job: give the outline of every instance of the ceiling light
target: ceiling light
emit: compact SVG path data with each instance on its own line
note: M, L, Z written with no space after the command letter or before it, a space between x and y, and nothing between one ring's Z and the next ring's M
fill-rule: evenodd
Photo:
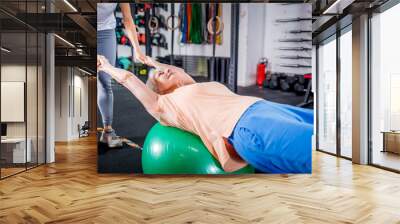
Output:
M354 2L356 0L337 0L327 8L322 14L342 14L344 9L346 8Z
M92 74L89 72L78 67L78 71L79 70L84 73L91 76Z
M337 0L325 10L324 11L322 14L328 14L330 10L337 6L337 5L340 1L341 0Z
M64 3L68 5L73 11L78 12L78 11L68 0L64 0Z
M73 48L75 48L75 45L74 45L65 39L60 36L56 34L53 35L68 45Z
M1 51L3 51L7 53L10 53L12 51L6 48L2 47L1 46Z

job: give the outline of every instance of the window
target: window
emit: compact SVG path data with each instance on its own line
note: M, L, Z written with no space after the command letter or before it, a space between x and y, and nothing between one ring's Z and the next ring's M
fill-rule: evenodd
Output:
M400 82L400 65L398 56L400 51L400 33L397 28L400 20L400 6L399 4L379 14L374 14L371 20L371 75L370 84L371 88L370 107L370 119L371 123L370 128L370 135L372 143L371 155L371 162L376 165L396 170L400 170Z
M341 32L340 41L340 155L348 158L352 158L352 35L351 26Z
M318 106L318 125L317 129L318 133L318 149L324 151L331 153L336 153L336 131L336 94L336 42L335 35L325 43L319 45L318 52L318 76L317 74L318 82Z
M1 12L0 37L1 54L0 61L0 86L1 92L0 103L1 119L0 117L1 129L0 160L0 178L4 178L11 175L18 173L45 163L45 70L44 68L46 55L45 52L45 35L37 30L12 16L14 13L8 14ZM41 12L44 1L36 1L32 2L20 1L5 1L0 3L0 7L7 6L7 10L15 10L16 14L21 17L27 16L27 13L37 13Z

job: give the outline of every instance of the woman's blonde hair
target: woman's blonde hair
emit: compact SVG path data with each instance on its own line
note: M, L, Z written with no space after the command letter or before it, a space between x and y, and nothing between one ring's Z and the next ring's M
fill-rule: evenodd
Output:
M157 69L153 69L155 68L151 69L150 70L148 74L148 78L146 82L146 86L150 89L156 93L161 95L169 93L180 87L185 85L185 83L183 81L175 84L175 85L166 90L160 90L157 80L154 77L157 71Z

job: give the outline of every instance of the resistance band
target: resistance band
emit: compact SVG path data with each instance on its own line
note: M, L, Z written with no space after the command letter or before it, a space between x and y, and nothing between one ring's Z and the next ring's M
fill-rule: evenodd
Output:
M203 42L202 29L202 18L201 5L198 3L193 3L191 9L192 7L192 13L190 27L189 31L190 33L190 42L196 44L200 44Z
M192 17L191 12L192 6L189 2L189 4L187 4L187 26L186 39L189 44L191 39L190 36L190 29Z
M222 3L216 3L211 4L205 3L206 4L197 3L189 3L187 4L181 3L178 15L179 15L180 25L180 31L178 40L182 43L191 43L196 44L209 43L213 43L213 32L210 33L207 24L210 24L210 22L216 26L216 44L222 45L222 33L223 29L222 14Z
M182 25L181 30L182 36L181 43L187 43L187 35L186 35L188 28L187 29L188 23L187 16L187 5L185 4L181 4L181 13L182 19L181 17Z

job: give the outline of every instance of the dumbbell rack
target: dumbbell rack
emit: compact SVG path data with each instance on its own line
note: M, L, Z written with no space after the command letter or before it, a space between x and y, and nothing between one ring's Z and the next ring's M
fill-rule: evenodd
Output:
M312 42L311 33L312 35L311 26L312 17L296 16L292 14L286 13L287 17L285 18L279 18L274 20L274 25L284 33L275 39L276 43L278 46L275 48L276 52L273 59L273 64L277 66L271 76L265 80L264 87L267 87L271 89L279 89L286 92L293 92L297 95L306 95L307 101L308 103L311 93L307 89L311 88L311 79L307 78L305 74L311 73L311 54L312 48L303 44L308 44Z

